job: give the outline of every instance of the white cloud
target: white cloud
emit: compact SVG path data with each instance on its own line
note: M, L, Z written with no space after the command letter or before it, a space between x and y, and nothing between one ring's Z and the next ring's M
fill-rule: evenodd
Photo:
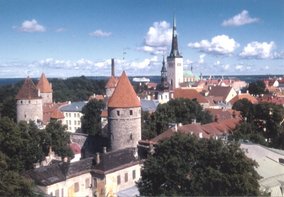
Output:
M229 70L230 66L229 64L225 64L224 66L223 64L223 69L225 70Z
M144 46L140 48L140 50L151 53L152 54L162 54L166 51L168 46L170 45L172 37L172 31L168 22L164 21L159 21L161 22L154 22L152 26L149 28L144 40Z
M239 71L243 71L244 67L244 65L241 65L239 64L235 66L235 69Z
M224 26L240 26L252 23L258 22L260 20L257 18L252 18L250 17L248 12L247 10L243 10L242 12L238 14L227 20L224 20L222 24Z
M205 60L205 58L206 54L202 54L199 56L199 60L198 63L200 64L204 64Z
M274 42L272 41L268 43L266 42L259 42L255 41L249 43L245 46L240 54L241 57L246 58L265 59L267 59L282 58L280 57L283 56L276 52L274 52L274 50L276 47Z
M112 33L111 32L107 32L103 31L100 29L97 30L93 32L90 32L89 34L90 36L99 37L107 37L111 36Z
M61 27L61 28L56 29L56 32L62 32L66 31L66 29Z
M38 23L35 19L31 19L33 20L27 20L22 23L20 28L19 29L20 31L27 32L45 32L46 30L46 28Z
M231 38L226 35L217 35L210 40L212 41L204 40L199 41L201 42L189 43L188 45L189 47L198 49L203 52L216 54L223 55L228 55L234 52L237 47L238 49L239 45L233 38Z

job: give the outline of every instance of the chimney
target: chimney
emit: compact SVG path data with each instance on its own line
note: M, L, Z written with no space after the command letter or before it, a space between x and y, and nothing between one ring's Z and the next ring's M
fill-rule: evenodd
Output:
M96 164L99 164L100 162L100 157L99 153L96 153Z
M114 58L112 58L111 61L111 76L115 76L115 69Z

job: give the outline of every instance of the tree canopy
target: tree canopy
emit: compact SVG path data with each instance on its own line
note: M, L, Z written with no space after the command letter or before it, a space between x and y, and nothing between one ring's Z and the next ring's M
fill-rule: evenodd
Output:
M105 103L102 101L94 99L92 99L83 107L82 111L83 115L81 119L83 133L90 134L101 134L101 113L102 111L105 107Z
M234 104L232 108L241 111L242 116L246 117L244 122L235 129L231 138L237 140L242 139L246 139L256 143L260 143L260 144L272 146L272 147L284 149L284 144L283 140L284 134L284 129L283 125L284 117L284 108L282 105L278 105L270 103L266 103L252 104L247 100L242 100L238 101Z
M195 100L181 98L177 99L173 99L168 102L163 104L159 104L154 114L145 113L141 115L144 118L142 124L142 137L153 137L163 132L168 128L170 123L176 123L189 124L195 121L199 122L203 124L207 123L212 122L212 117L208 111L204 111L201 105Z
M259 186L258 182L259 176L255 170L257 163L246 157L245 153L240 148L238 144L233 143L225 144L221 140L208 139L198 139L193 135L176 134L170 139L156 146L154 154L149 156L145 162L141 173L142 177L137 184L139 191L142 196L159 196L163 195L170 196L246 196L251 195L255 196L259 195Z
M269 92L266 90L266 86L264 82L265 81L259 80L254 82L249 83L248 89L249 93L255 95L266 94Z

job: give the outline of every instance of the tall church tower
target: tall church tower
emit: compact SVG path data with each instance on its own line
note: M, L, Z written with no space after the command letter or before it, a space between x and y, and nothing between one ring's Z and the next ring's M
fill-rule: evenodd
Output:
M40 94L43 100L43 104L48 103L52 103L53 101L53 95L52 84L50 83L49 82L44 73L43 72L37 84L37 88L40 90Z
M109 100L108 105L108 119L109 131L111 142L111 147L112 151L123 149L129 147L137 147L139 139L141 141L141 104L125 72L123 72L112 95Z
M180 54L178 48L178 42L176 28L176 21L174 17L173 22L172 42L172 43L170 55L167 58L167 62L168 68L167 72L168 76L168 80L171 89L179 88L181 83L183 82L183 58Z

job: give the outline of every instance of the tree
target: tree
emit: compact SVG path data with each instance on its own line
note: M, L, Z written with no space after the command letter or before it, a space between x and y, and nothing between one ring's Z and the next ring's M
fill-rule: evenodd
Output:
M199 139L192 135L176 134L172 138L157 145L154 154L148 157L141 172L142 177L137 183L140 194L144 196L156 196L160 195L173 196L235 196L259 195L259 186L258 182L259 176L255 170L257 163L246 157L244 152L240 148L238 144L233 143L225 144L221 140L208 139Z
M209 112L203 110L202 106L195 100L181 98L177 99L173 99L171 100L167 103L158 105L157 109L155 113L156 129L156 133L159 134L163 132L168 128L170 122L171 123L175 123L190 124L194 120L203 124L207 123L212 122L212 117L209 113Z
M269 92L266 90L266 86L265 83L261 80L260 80L253 82L249 83L248 89L249 93L255 95L266 94Z
M142 125L142 138L143 140L148 139L150 139L156 136L157 134L155 128L155 117L154 113L151 113L142 111L142 119L141 117Z
M21 176L15 171L10 170L8 166L7 161L5 161L9 159L4 153L0 152L0 196L35 196L32 189L34 185L33 185L32 181L28 180Z
M82 125L82 129L83 133L90 134L101 134L101 113L105 106L104 102L99 100L93 99L92 99L83 107L82 111L83 115L81 119Z
M242 117L246 118L246 121L251 122L254 118L254 106L248 99L244 98L244 99L239 100L233 104L232 109L236 110L241 112Z
M46 155L50 146L51 146L55 153L63 158L65 157L72 158L75 156L69 146L70 140L70 135L69 133L64 130L66 130L65 126L62 125L60 121L52 120L51 121L46 127L46 133L47 133L44 139L46 141L42 142L45 144L44 150L46 151Z

